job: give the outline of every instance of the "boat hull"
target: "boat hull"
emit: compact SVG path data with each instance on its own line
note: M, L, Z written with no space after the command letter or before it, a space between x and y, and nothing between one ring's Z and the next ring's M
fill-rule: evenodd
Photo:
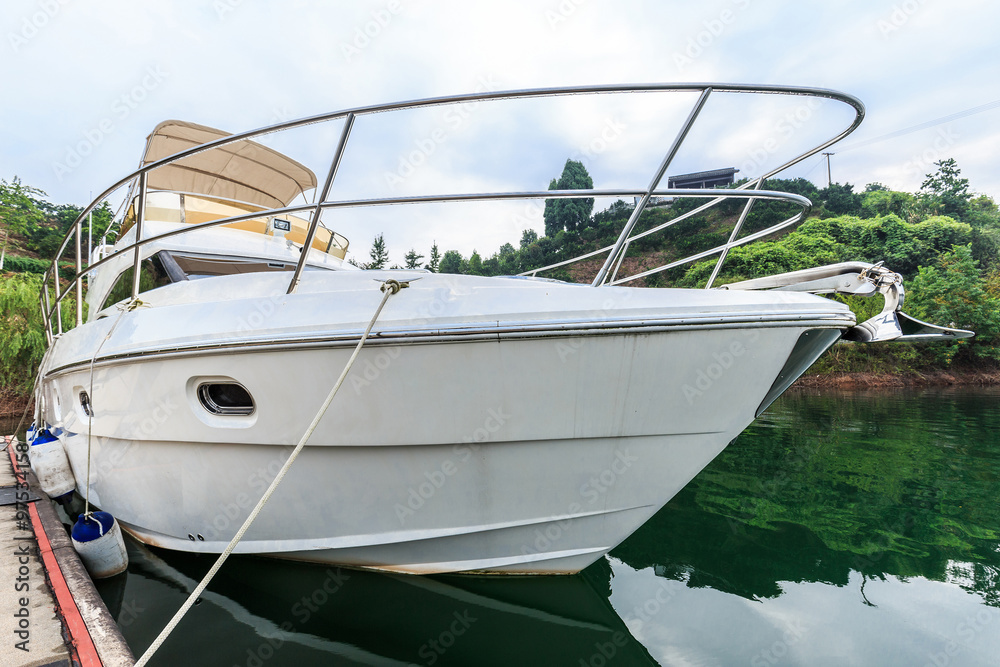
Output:
M570 573L585 568L635 531L735 438L755 417L805 331L824 331L809 362L837 339L846 320L835 303L829 311L845 322L818 320L816 313L752 318L740 324L665 324L647 319L644 326L547 326L507 336L449 332L444 338L384 335L365 348L318 429L235 551L402 572ZM184 551L218 553L225 548L299 440L353 351L346 341L288 339L272 335L268 345L156 346L155 352L119 353L94 365L92 426L77 397L91 382L88 364L67 364L46 374L42 389L50 424L57 421L81 494L86 494L90 427L90 502L115 514L124 527L145 543ZM257 405L253 415L231 418L208 414L197 395L198 383L232 379L246 387Z

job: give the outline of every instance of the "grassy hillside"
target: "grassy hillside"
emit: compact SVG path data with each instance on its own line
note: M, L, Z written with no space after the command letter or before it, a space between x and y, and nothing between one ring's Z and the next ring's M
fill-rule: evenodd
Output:
M821 373L885 373L918 375L946 371L960 374L1000 369L1000 211L991 197L972 194L953 160L941 160L918 193L895 192L875 183L856 194L850 184L834 184L822 189L803 179L768 181L762 188L803 194L815 204L809 218L795 229L731 250L716 284L851 260L880 262L903 276L906 289L905 311L922 320L976 330L976 339L947 343L868 345L841 344L812 370ZM507 276L554 264L612 244L634 208L620 200L607 209L564 225L552 224L547 203L545 237L530 230L524 233L517 249L510 242L485 260L476 253L467 259L455 250L447 250L439 268L443 272ZM631 244L618 276L632 275L725 243L744 202L732 200ZM631 286L704 288L717 260L713 258L638 279ZM790 205L761 201L753 205L740 237L786 219L798 210ZM643 211L635 232L649 230L695 209L705 200L682 200ZM570 266L555 269L540 275L574 282L591 283L604 261L604 254ZM881 297L845 299L862 322L882 310Z

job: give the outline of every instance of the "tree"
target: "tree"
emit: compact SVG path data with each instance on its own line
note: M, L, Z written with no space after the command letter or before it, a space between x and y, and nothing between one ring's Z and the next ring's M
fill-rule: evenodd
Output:
M101 239L113 221L114 213L110 206L109 202L105 200L93 210L89 217L83 221L83 239L88 235L88 225L90 229L90 235L96 243L100 243ZM63 205L53 206L45 202L41 202L42 207L45 211L48 217L56 221L59 235L59 242L79 216L84 208L74 205Z
M435 240L432 246L430 253L430 262L424 267L433 272L438 272L441 260L441 256Z
M370 252L370 257L371 261L364 265L363 268L368 269L384 269L389 259L388 251L386 250L385 241L381 233L375 237L372 248Z
M496 268L490 275L514 275L520 272L520 254L510 243L506 243L500 247L497 254L494 256L496 260Z
M968 349L974 357L1000 358L1000 349L992 345L1000 331L1000 300L990 294L979 274L978 263L973 259L971 247L962 245L940 255L937 266L921 266L917 275L909 286L906 302L909 311L916 317L929 322L976 331L976 338L957 341L938 348L938 358L948 362Z
M934 163L938 168L934 174L928 174L926 179L921 186L921 196L931 207L934 212L959 219L963 218L969 209L969 203L973 195L968 191L969 185L968 179L960 178L960 171L954 158L944 160L940 160Z
M443 273L458 274L463 273L465 262L461 254L455 250L447 250L444 254L441 260L440 265L439 272Z
M819 196L823 201L823 205L827 210L836 215L857 215L861 210L863 196L853 192L853 186L849 183L842 184L838 183L834 183L819 191Z
M45 195L42 191L22 184L16 176L10 184L0 178L0 217L3 221L4 233L3 245L0 251L0 270L2 270L7 248L11 235L26 236L33 232L44 221L45 216L34 197Z
M870 184L862 197L861 210L861 218L872 218L894 214L905 220L914 200L914 196L908 193L889 190L880 184ZM880 186L873 189L873 185Z
M589 223L594 204L594 198L584 199L547 199L543 214L546 236L553 237L563 229L573 232L581 230ZM557 180L553 179L550 183L548 190L593 189L593 181L583 164L570 159L566 161L561 177Z
M416 253L415 249L410 249L404 257L406 269L415 269L419 268L419 265L424 256Z
M520 242L520 248L522 249L526 248L538 240L538 234L535 230L531 229L527 229L523 231L522 236Z
M593 215L594 222L599 224L605 222L627 220L631 213L634 209L634 205L628 204L619 198L606 209Z
M23 274L0 278L0 386L30 395L33 379L45 350L45 337L38 297L41 289L41 281L39 276ZM62 302L64 321L72 321L71 317L67 299Z
M476 250L473 250L472 254L469 259L468 264L467 273L473 275L483 275L483 263L481 257Z

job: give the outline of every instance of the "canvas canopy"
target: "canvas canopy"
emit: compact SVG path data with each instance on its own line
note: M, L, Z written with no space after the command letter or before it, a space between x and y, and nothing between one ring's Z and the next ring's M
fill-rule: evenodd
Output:
M193 193L225 198L272 208L286 206L299 194L316 187L316 175L306 167L282 154L250 140L243 140L197 154L149 172L146 186L151 189ZM143 166L187 149L231 134L219 130L183 121L169 120L159 124L149 136Z

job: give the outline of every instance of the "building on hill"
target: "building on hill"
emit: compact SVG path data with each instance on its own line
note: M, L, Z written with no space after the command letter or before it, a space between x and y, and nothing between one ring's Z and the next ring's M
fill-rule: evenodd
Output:
M668 189L707 189L731 186L735 181L735 175L739 170L734 167L677 175L668 177ZM675 198L671 197L651 197L648 206L668 205L673 202ZM635 202L637 205L640 198L636 196Z
M722 169L678 175L668 177L668 189L705 189L728 186L735 183L735 175L739 170L731 167Z

